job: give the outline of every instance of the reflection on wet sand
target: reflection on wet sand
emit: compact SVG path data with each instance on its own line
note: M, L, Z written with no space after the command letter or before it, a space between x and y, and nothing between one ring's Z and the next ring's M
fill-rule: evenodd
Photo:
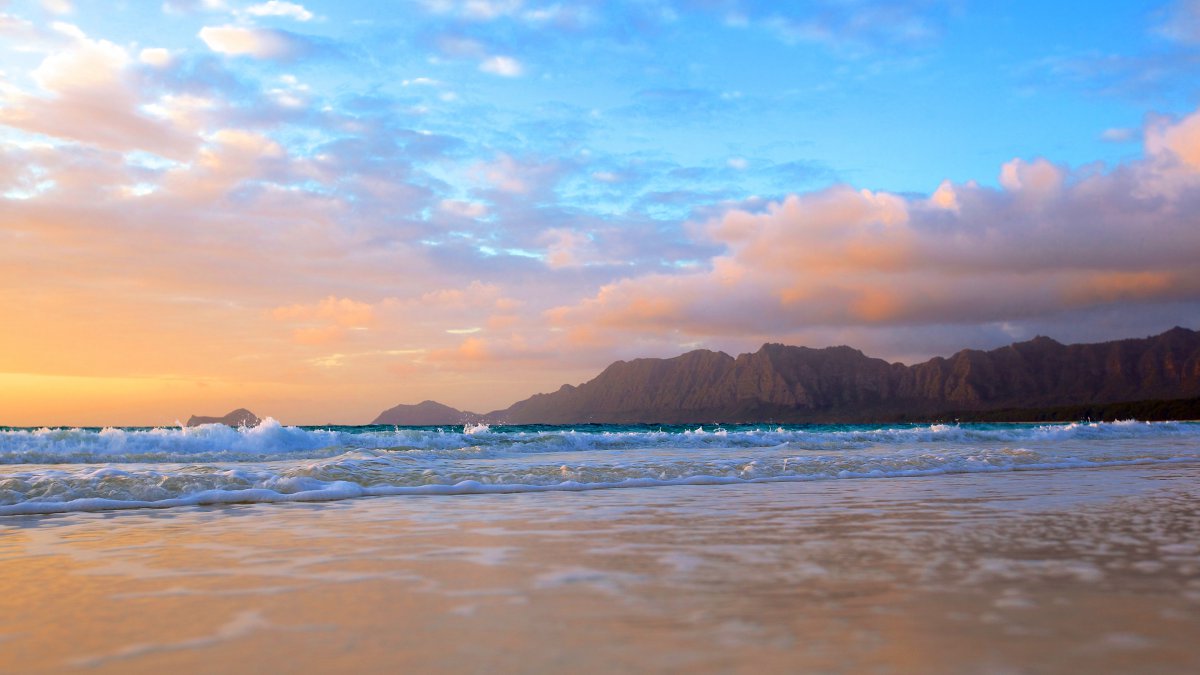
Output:
M380 498L321 504L286 504L9 518L0 523L0 578L6 610L0 614L0 670L23 672L87 669L93 672L327 670L583 671L1074 672L1190 672L1200 667L1200 485L1200 466L1164 466L797 484L677 487L572 493Z

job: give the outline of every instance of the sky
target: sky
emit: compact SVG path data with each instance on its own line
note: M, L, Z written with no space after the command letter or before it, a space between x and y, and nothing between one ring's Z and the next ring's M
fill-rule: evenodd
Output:
M0 0L0 425L159 425L243 407L290 424L367 423L386 407L430 399L479 413L499 409L532 394L586 381L615 359L673 356L698 347L738 354L771 342L821 347L848 343L870 355L905 363L1047 335L1064 342L1096 342L1200 325L1200 0L1070 3L952 0L819 0L791 3L721 0L132 1Z

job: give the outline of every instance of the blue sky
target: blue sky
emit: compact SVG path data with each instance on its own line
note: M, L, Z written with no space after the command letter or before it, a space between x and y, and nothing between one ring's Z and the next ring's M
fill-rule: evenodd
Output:
M53 16L37 2L10 2L9 13L39 23L62 21L122 45L168 48L181 63L172 76L217 89L249 115L285 73L301 79L307 88L305 103L352 115L387 115L391 124L441 133L461 143L460 155L487 157L496 152L572 159L632 176L641 164L655 167L637 183L591 196L626 197L641 191L680 189L772 196L840 181L888 191L931 192L942 179L995 183L997 165L1015 156L1046 156L1074 165L1097 161L1115 162L1139 153L1137 131L1148 113L1187 113L1194 106L1197 45L1170 37L1162 28L1174 9L1168 4L1101 2L1083 11L1068 3L1002 2L846 2L802 3L700 2L579 3L490 2L305 2L299 22L284 2L279 16L244 12L252 3L175 2L165 12L151 3L73 3L71 12ZM279 31L296 51L280 58L224 57L207 48L198 32L209 25ZM270 131L299 150L334 135L311 118ZM36 67L39 53L11 54L9 78L21 82L20 66ZM480 69L490 59L507 59L520 70L507 76ZM1104 139L1108 130L1131 130L1127 143ZM693 170L672 180L669 169Z
M0 226L7 272L0 310L36 317L7 339L0 371L30 377L122 378L176 384L176 400L221 400L248 388L262 404L313 416L311 382L346 401L344 412L430 396L478 410L588 376L613 358L673 354L696 347L743 351L766 341L855 345L884 358L910 360L1050 333L1065 340L1102 340L1163 330L1197 315L1196 220L1189 215L1199 155L1200 1L1071 3L835 0L799 3L704 0L630 2L507 0L416 0L409 2L170 0L164 2L0 1Z

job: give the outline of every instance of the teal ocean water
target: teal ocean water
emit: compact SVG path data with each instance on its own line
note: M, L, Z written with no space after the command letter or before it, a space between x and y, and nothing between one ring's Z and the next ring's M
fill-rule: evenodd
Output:
M619 425L398 427L372 426L292 427L268 419L259 427L235 429L221 425L151 428L0 428L0 515L172 507L202 504L340 500L366 496L571 491L637 487L857 479L902 479L914 477L1200 461L1200 422L1143 423L866 425L794 426L760 425L702 426Z

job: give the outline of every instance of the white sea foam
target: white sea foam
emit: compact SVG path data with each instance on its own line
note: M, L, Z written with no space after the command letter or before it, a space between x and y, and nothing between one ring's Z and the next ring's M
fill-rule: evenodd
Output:
M944 425L865 427L748 427L653 430L612 427L515 429L474 424L451 430L411 429L300 429L269 420L259 427L235 429L218 425L155 429L48 429L0 431L0 515L221 503L331 500L370 495L566 491L653 486L904 477L1200 461L1200 423L1132 423L1048 425Z
M384 431L359 431L289 427L269 418L257 427L234 428L216 424L188 428L174 427L146 429L0 429L0 464L115 462L149 462L286 459L337 455L350 449L388 449L398 451L460 452L469 448L473 454L551 452L664 447L725 447L764 448L787 444L798 449L851 449L883 445L966 443L1021 443L1055 441L1177 440L1188 442L1200 441L1200 424L1127 422L1054 425L943 425L817 428L699 428L675 432L645 430L546 428L536 431L515 431L483 424L466 425L461 431L400 428Z

